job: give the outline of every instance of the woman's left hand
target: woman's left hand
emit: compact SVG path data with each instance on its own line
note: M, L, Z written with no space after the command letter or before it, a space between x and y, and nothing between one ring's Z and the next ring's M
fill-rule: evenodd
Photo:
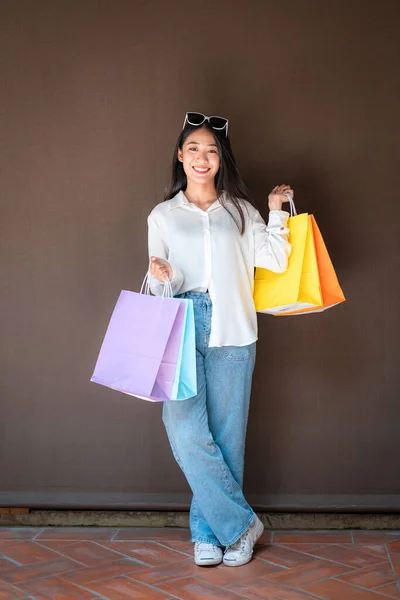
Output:
M283 194L288 193L294 198L294 192L292 188L288 185L281 185L279 186L275 186L269 195L268 200L269 210L282 210L282 203L288 202L288 198Z

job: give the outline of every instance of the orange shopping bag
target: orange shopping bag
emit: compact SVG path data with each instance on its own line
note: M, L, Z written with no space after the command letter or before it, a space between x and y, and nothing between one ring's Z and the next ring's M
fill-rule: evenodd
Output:
M292 198L288 195L290 201L291 215L288 225L290 230L289 241L292 245L292 252L290 257L287 271L283 273L274 273L268 270L260 268L256 269L254 296L255 305L257 312L263 312L277 316L283 316L323 311L345 300L334 269L318 226L314 217L306 213L298 216Z
M345 301L345 297L341 288L334 268L319 228L313 215L309 215L310 222L312 229L320 282L320 286L322 298L322 303L320 307L307 308L296 311L276 314L276 316L281 316L308 313L309 312L321 312L336 305Z

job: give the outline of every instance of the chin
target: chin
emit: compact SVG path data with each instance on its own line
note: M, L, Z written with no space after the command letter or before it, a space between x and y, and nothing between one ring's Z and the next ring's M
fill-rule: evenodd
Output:
M188 178L189 179L194 183L199 184L207 184L214 183L214 177L195 177L197 176Z

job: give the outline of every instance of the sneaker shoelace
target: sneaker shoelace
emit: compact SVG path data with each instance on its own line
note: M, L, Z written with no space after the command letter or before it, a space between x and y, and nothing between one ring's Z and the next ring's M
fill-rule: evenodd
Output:
M244 550L248 535L249 532L248 531L236 541L233 545L229 546L229 550Z
M210 543L202 542L197 542L197 546L198 550L214 550L214 545Z

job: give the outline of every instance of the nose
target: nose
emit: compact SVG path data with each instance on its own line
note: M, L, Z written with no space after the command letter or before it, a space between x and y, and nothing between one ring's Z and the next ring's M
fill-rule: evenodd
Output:
M197 160L198 163L203 164L208 164L208 155L205 151L205 153L198 153Z

